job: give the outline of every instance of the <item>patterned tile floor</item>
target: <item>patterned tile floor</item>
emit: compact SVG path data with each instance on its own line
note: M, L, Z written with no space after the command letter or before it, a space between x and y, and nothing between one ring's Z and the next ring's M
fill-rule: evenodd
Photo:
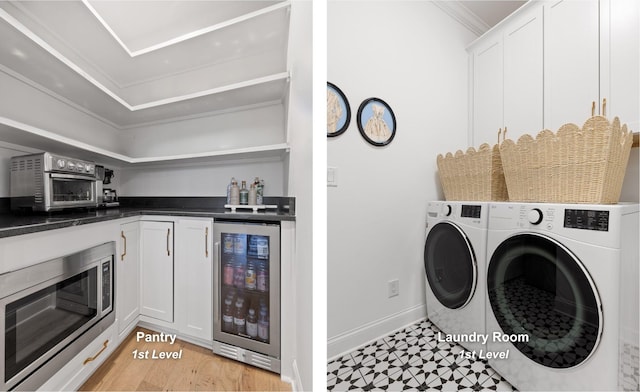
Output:
M327 390L332 391L363 390L361 391L377 390L398 391L402 390L479 391L517 391L513 387L484 361L471 361L456 355L464 348L444 342L437 342L435 336L438 331L437 327L426 319L367 345L328 363L327 378Z

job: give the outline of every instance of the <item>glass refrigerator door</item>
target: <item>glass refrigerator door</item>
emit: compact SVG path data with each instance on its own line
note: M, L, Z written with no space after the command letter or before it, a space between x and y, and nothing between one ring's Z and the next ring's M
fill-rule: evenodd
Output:
M270 272L269 259L269 237L260 235L222 233L222 288L221 292L222 310L222 331L269 344L269 276Z
M279 356L279 243L279 238L265 233L257 233L256 227L249 225L233 225L239 229L234 230L231 225L221 225L219 240L218 286L216 302L219 325L215 328L221 332L215 339L269 355Z

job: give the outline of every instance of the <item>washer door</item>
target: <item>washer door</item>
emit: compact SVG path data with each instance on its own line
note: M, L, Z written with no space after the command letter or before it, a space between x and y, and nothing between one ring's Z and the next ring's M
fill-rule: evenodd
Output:
M467 236L459 227L449 222L440 222L433 226L426 239L424 253L424 263L426 276L431 289L438 301L449 309L457 309L465 306L471 299L476 288L477 270L477 264L475 254Z
M570 368L583 362L595 351L600 338L603 325L601 303L595 285L581 262L563 245L548 237L532 234L521 234L510 238L499 245L490 260L487 278L489 300L496 319L505 334L515 339L519 336L528 336L528 342L523 338L513 344L516 348L533 361L550 368Z

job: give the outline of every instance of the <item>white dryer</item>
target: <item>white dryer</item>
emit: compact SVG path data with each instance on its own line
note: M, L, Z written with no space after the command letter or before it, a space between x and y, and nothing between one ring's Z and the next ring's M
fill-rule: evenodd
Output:
M488 203L478 202L460 202L438 201L428 203L426 239L424 249L424 268L426 280L426 299L428 319L434 323L444 334L448 334L469 350L481 350L484 346L482 338L485 330L485 267Z
M506 359L489 359L489 364L519 390L638 390L638 317L639 205L598 205L511 203L492 203L489 211L486 325L488 335L487 353L506 353Z

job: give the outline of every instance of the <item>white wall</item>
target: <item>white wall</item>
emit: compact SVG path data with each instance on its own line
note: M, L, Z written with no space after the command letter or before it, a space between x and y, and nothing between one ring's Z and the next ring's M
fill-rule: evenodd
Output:
M284 109L281 103L256 108L193 118L180 119L176 121L167 122L133 128L121 131L122 135L124 154L135 157L157 156L215 151L283 143L285 142L284 119Z
M246 180L248 185L256 176L265 180L264 196L283 196L283 162L277 158L267 160L249 160L223 161L215 163L174 164L154 166L130 167L116 170L116 178L113 180L119 196L198 196L202 197L221 196L226 196L227 186L234 176L240 185L242 180Z
M83 142L108 150L119 152L122 146L118 131L109 124L92 115L80 110L78 106L62 98L39 89L17 77L0 65L0 116Z
M314 326L312 315L312 298L314 281L312 272L313 262L325 262L313 259L312 206L313 199L312 178L312 87L312 18L312 1L298 1L292 2L291 6L288 63L292 75L289 98L289 108L287 116L288 140L291 147L288 175L288 196L296 196L296 237L294 271L296 292L293 299L295 312L294 367L295 386L297 390L311 391L313 363L312 349ZM323 362L314 364L323 367Z
M467 86L468 64L465 48L476 36L454 21L429 1L330 1L328 5L327 72L329 81L340 87L350 101L352 120L346 132L340 136L328 139L328 166L337 168L338 187L328 188L327 253L328 356L333 357L426 315L422 259L426 218L426 201L441 198L436 171L436 157L438 153L456 150L467 146ZM368 97L379 97L391 105L397 120L397 133L391 144L383 148L370 146L360 135L356 125L356 115L359 104ZM399 279L400 295L392 298L387 298L387 282L391 279Z

